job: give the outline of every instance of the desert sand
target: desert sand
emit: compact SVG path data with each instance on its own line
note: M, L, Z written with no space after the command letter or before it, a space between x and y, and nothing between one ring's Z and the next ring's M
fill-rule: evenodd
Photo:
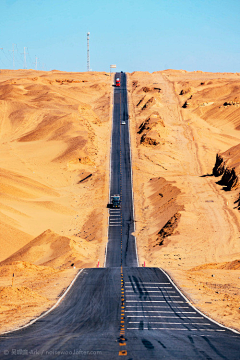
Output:
M240 239L239 235L240 217L238 206L239 192L238 188L240 135L240 74L191 72L172 70L152 73L136 72L129 74L128 81L133 160L133 178L137 243L141 264L160 267L166 270L193 304L203 312L227 326L240 330ZM222 173L217 174L212 169L220 167L216 163L216 155L222 160Z
M0 314L1 332L23 325L52 306L70 283L80 268L89 267L103 266L107 234L108 213L107 208L109 181L109 157L111 126L111 103L112 89L109 74L92 72L86 73L43 72L30 70L7 71L2 69L0 81L0 189ZM193 72L168 70L151 74L147 72L135 72L128 75L128 87L133 168L133 181L137 244L140 263L165 269L193 304L214 319L228 326L240 330L240 252L239 177L240 117L240 74Z
M45 72L29 70L20 70L16 71L2 70L0 74L0 147L1 151L0 166L0 292L0 332L8 330L15 326L22 325L54 304L62 292L70 283L80 268L87 267L96 267L98 262L103 266L107 234L108 214L107 210L110 136L111 131L110 112L111 83L109 73L66 73L58 71Z

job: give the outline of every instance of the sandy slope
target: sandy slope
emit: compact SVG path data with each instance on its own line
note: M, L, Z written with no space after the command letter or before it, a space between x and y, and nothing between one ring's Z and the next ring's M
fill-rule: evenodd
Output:
M0 246L0 309L1 331L26 322L52 305L63 290L70 282L79 267L96 266L97 258L103 265L107 225L108 172L110 131L109 115L110 85L109 76L103 73L90 73L74 74L55 71L49 72L21 71L2 71L0 86ZM239 124L239 86L240 78L238 74L217 74L168 70L152 74L135 72L128 77L133 166L137 245L141 263L146 262L146 266L161 266L169 272L191 300L201 309L219 321L239 329L240 246L239 235L240 217L235 202L238 197L237 187L227 192L222 190L222 185L216 184L219 179L211 176L217 154L221 154L228 165L238 164Z
M27 70L12 71L2 70L0 82L0 147L1 151L0 166L0 262L0 287L1 325L9 312L13 320L19 317L17 309L19 300L22 316L28 311L28 319L36 313L49 306L76 273L76 268L96 266L99 258L102 266L104 259L104 251L107 239L107 220L108 178L110 131L109 117L111 88L109 74L101 73L66 73L58 71L46 72ZM14 279L20 290L11 287L11 273L16 266L18 275ZM51 297L49 282L54 286L56 280L59 285ZM34 297L34 305L28 306L30 299ZM32 279L37 284L32 292Z
M240 109L237 103L240 92L240 78L238 74L217 74L168 70L151 74L136 72L129 75L128 83L129 89L131 129L132 135L134 188L138 246L141 264L146 262L146 266L160 266L167 270L182 288L190 299L201 309L219 321L239 329L240 319L239 303L240 291L240 268L231 270L231 266L222 269L220 265L240 259L240 243L239 239L240 215L234 203L238 194L237 189L227 193L216 183L219 179L211 176L217 153L221 153L240 143L239 122ZM157 120L149 129L149 118ZM230 105L224 104L231 101L235 103ZM207 263L215 263L214 268ZM201 264L205 267L195 268Z

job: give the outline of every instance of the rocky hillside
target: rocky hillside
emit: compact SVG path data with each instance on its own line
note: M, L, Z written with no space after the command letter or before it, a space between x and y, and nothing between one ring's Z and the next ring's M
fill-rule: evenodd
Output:
M216 159L215 165L213 169L213 175L217 177L221 175L221 178L219 182L219 184L225 186L227 190L231 190L231 189L239 187L240 173L240 144L230 148L230 149L222 153L217 154Z

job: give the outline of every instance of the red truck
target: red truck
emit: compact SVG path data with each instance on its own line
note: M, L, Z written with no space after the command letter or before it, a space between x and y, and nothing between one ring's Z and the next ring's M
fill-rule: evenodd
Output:
M118 78L116 78L116 86L119 87L120 87L120 79Z

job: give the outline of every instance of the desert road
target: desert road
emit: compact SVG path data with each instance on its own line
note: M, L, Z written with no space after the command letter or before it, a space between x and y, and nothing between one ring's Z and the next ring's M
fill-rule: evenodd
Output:
M49 313L28 327L0 336L0 359L14 359L18 358L35 359L122 359L134 360L149 359L198 359L207 360L223 359L236 360L240 359L240 335L215 323L193 308L179 291L165 272L160 269L139 267L135 238L132 234L134 230L134 215L132 193L131 159L129 137L126 77L125 73L117 73L116 77L120 77L121 87L114 87L114 101L111 158L111 174L110 195L121 194L121 209L109 209L109 239L106 251L105 268L87 269L81 270L75 282L59 305ZM122 120L127 123L122 125Z

